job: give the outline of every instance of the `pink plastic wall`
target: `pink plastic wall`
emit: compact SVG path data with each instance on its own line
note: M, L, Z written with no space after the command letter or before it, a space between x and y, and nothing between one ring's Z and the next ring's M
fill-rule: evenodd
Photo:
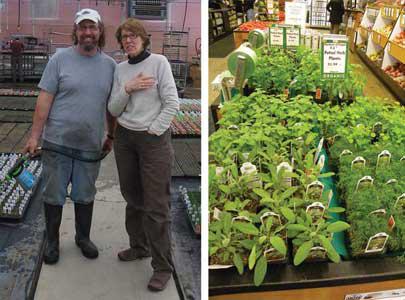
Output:
M98 0L97 6L95 0L58 0L58 13L56 18L38 19L32 19L31 14L31 6L32 4L30 0L20 0L21 9L20 20L20 30L17 29L18 19L18 0L4 0L4 4L0 12L0 40L6 39L9 35L17 33L34 35L39 38L51 41L54 47L65 47L71 44L70 34L72 29L73 19L76 12L82 8L92 8L97 10L100 14L106 27L107 39L105 51L110 52L120 49L114 37L115 30L122 20L127 17L127 1L124 1L124 6L117 0L111 1L108 6L107 1ZM157 21L147 20L143 21L147 30L152 36L152 51L156 53L161 53L162 49L163 33L167 30L182 30L184 16L186 4L186 0L172 0L168 1L167 14L167 19L162 21ZM195 45L196 39L200 38L201 26L201 15L200 8L202 3L198 0L188 0L187 12L184 25L184 31L189 31L189 39L188 60L191 61L191 56L196 56Z

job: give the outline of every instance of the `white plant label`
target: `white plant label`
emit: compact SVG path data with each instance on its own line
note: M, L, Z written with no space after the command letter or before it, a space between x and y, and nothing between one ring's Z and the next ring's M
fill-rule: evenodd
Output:
M283 28L274 27L270 27L269 42L270 40L270 47L284 47L285 42L284 41L284 37L285 37Z
M300 29L298 28L286 28L286 47L298 47L300 44Z
M365 253L374 253L383 251L385 247L387 241L389 237L389 235L383 232L379 233L369 238L365 251Z

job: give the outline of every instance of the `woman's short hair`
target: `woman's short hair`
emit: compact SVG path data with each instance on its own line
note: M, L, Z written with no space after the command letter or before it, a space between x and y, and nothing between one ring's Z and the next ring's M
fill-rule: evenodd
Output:
M98 42L98 46L101 50L105 45L106 41L105 30L104 24L102 22L98 22L98 27L100 31L100 36ZM74 24L71 37L74 44L75 45L79 44L78 43L77 33L78 25Z
M149 37L144 27L140 21L134 18L129 18L123 22L117 29L115 35L117 40L121 47L121 49L123 49L122 40L122 30L126 30L131 32L142 39L143 43L143 48L145 49L149 46L150 42Z

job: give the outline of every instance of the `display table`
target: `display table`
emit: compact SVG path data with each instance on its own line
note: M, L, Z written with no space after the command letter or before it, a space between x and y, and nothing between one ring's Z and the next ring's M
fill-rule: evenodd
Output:
M33 299L35 292L42 264L44 245L45 229L42 202L38 194L40 193L35 193L28 208L25 216L22 222L18 223L13 223L5 222L0 220L0 300L23 299Z
M257 292L215 296L210 297L211 300L249 300L253 299L257 300L272 299L295 300L311 300L318 299L341 300L345 299L345 296L349 294L354 294L397 289L405 287L405 280L393 280L391 281L386 281L351 285L305 289L296 289L280 291Z
M237 273L236 268L225 269L221 270L210 270L209 275L209 289L210 295L216 295L240 293L249 293L253 292L298 289L304 289L366 283L398 279L405 279L405 268L404 264L399 263L396 258L376 258L362 259L354 261L344 261L337 264L333 263L308 263L295 267L291 264L285 265L269 265L267 274L262 285L258 287L254 286L253 281L253 272L246 272L241 276ZM404 287L405 280L402 280L402 287Z

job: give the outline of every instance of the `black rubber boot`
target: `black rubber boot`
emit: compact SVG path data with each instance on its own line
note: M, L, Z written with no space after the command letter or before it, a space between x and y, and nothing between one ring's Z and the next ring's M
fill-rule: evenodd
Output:
M59 258L59 230L61 222L62 216L63 206L52 205L45 203L44 204L45 217L46 227L47 243L44 254L44 260L45 264L54 264L58 262Z
M82 204L76 203L74 204L75 210L75 221L76 233L75 240L76 244L81 250L84 256L88 258L93 259L98 257L98 249L90 239L90 232L94 202L88 204Z

